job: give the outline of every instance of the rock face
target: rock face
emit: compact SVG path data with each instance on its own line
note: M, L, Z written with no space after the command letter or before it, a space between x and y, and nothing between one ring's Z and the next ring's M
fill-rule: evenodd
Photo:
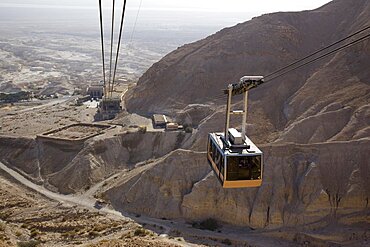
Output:
M146 133L132 132L109 138L101 138L97 137L90 140L84 144L70 142L46 141L22 138L0 137L0 161L20 171L26 176L31 179L44 184L49 188L64 193L72 193L85 189L109 176L125 169L131 169L137 163L149 159L161 157L169 152L182 146L191 135L181 132L156 132Z
M143 214L159 218L184 218L188 220L198 220L213 218L223 222L257 228L305 225L318 221L328 215L350 213L357 214L366 208L370 188L367 181L370 176L368 164L368 156L366 151L370 141L354 141L325 144L296 145L298 144L264 146L265 160L264 182L260 188L244 189L225 189L221 188L217 179L211 171L205 159L205 153L181 150L175 151L165 157L147 165L145 171L122 182L105 193L117 209ZM335 198L340 201L338 207L330 199ZM353 152L359 153L354 157ZM368 175L361 177L361 173Z
M347 212L358 216L353 222L366 221L361 212L368 207L370 168L368 147L370 143L370 83L370 41L366 40L332 56L296 70L269 82L250 92L250 99L247 132L253 141L260 144L265 154L264 182L260 188L224 190L220 188L214 175L208 171L206 161L200 162L202 176L187 172L179 177L174 171L183 171L183 160L188 160L189 170L198 159L198 154L181 151L170 154L166 158L148 166L145 172L121 183L105 192L117 208L156 217L183 218L190 220L200 220L210 217L233 224L246 225L257 228L291 226L306 226L328 216L343 218ZM268 14L220 31L200 41L180 47L152 66L140 79L136 87L130 91L126 102L129 111L145 115L155 112L167 113L183 122L196 128L187 144L192 150L205 151L207 133L222 130L224 123L225 99L218 96L228 83L238 81L242 75L265 75L277 69L363 28L370 25L370 2L365 0L335 0L322 7L311 11ZM152 200L146 200L147 190L156 195ZM188 184L182 181L192 181L193 185L190 190ZM175 186L167 191L169 182ZM156 206L150 204L153 200L157 202ZM181 155L187 158L173 158ZM167 174L175 174L170 179Z
M207 167L204 153L199 153L191 151L181 150L177 150L151 164L147 164L147 169L143 172L116 186L107 192L109 198L115 207L129 211L139 213L143 213L155 217L178 218L182 216L182 210L181 206L184 195L191 193L194 184L205 177L211 170Z
M155 112L163 112L175 115L180 114L191 104L203 104L211 106L215 109L226 103L226 99L218 97L229 82L237 82L242 75L265 75L350 34L370 24L370 2L365 0L336 0L320 8L310 11L268 14L220 31L200 41L180 47L152 66L140 79L137 86L130 92L126 102L129 111L144 114ZM369 116L368 111L370 90L369 83L370 71L367 67L370 63L370 41L368 40L346 50L338 52L330 57L293 71L250 92L249 124L255 125L249 135L261 143L267 143L277 139L281 142L316 143L331 140L350 140L368 137ZM225 117L219 116L207 120L214 122L223 122ZM282 132L278 136L275 132ZM358 117L362 119L359 124Z

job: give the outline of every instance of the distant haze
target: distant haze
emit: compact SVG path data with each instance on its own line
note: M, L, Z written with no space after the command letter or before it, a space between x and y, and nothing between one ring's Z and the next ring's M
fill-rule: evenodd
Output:
M211 32L227 26L232 26L238 23L246 21L255 16L267 13L282 11L299 11L317 8L329 2L329 0L264 0L165 0L142 0L142 4L141 13L138 20L138 25L147 25L151 26L154 23L168 26L173 24L186 26L191 25L199 25L216 26ZM69 9L65 13L65 19L70 20L69 14L72 12L76 13L80 10L91 10L90 14L86 12L81 12L80 17L90 18L96 21L98 5L98 0L61 0L57 1L43 0L2 0L0 4L0 12L9 13L8 7L13 9L9 11L14 13L14 21L28 17L33 21L39 17L43 17L50 15L54 17L63 18L63 15L54 16L54 13L45 11L44 15L33 15L31 11L23 16L16 15L19 13L29 12L27 11L15 11L14 8L31 9ZM127 0L127 6L128 12L126 20L126 25L134 22L136 17L137 10L141 0ZM101 0L104 4L105 8L110 8L113 0ZM124 0L116 0L116 5L121 5ZM6 18L8 22L13 20L8 14Z
M324 4L329 2L329 0L278 0L230 0L226 1L224 0L157 0L155 1L143 0L143 8L160 9L190 10L205 11L240 12L250 12L263 13L281 11L296 11L316 8ZM58 1L42 0L6 0L1 2L0 6L4 4L20 4L43 5L50 5L73 6L96 7L98 0L62 0ZM129 7L134 7L139 4L140 0L127 0ZM104 5L107 6L111 5L112 0L103 0ZM124 2L118 0L115 2Z
M141 0L127 0L127 10L125 18L123 34L123 45L133 44L145 54L153 54L151 62L182 45L204 38L226 27L230 27L249 20L254 17L267 13L283 11L299 11L317 8L330 1L327 0L214 0L142 0L141 10L138 16L138 10ZM80 42L88 40L95 42L94 47L99 47L100 26L99 21L98 0L0 0L0 42L11 42L16 37L18 41L26 41L31 37L42 43L44 39L49 41L53 39L53 34L59 40L68 39L72 36ZM104 32L108 41L109 39L110 22L112 0L101 0L104 4ZM121 13L123 0L116 0L117 9L115 30L117 38L119 17ZM130 64L133 70L137 69L135 64ZM145 64L140 71L149 66ZM122 50L128 52L128 48ZM8 37L11 41L7 41Z

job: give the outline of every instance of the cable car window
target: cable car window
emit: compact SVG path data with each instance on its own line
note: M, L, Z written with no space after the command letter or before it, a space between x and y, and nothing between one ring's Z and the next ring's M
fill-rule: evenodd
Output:
M239 180L250 180L261 179L261 156L228 156L227 159L227 175L226 180L232 181Z

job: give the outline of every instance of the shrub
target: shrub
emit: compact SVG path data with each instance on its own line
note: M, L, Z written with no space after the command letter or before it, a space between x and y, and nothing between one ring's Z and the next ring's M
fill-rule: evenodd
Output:
M205 220L201 222L200 221L200 225L201 229L204 229L214 231L216 230L220 227L218 223L215 219L210 218Z
M139 236L143 237L147 235L148 235L148 233L145 229L141 228L139 228L135 230L134 235L135 236Z
M146 133L147 129L147 127L145 126L140 126L138 132L140 133L144 133L142 134Z
M40 242L35 240L32 240L28 241L22 241L17 243L17 246L20 247L37 247L35 246L39 245Z
M227 245L232 245L232 243L230 239L224 239L224 241L223 239L221 243Z
M192 223L192 227L194 228L198 228L198 229L214 231L221 227L220 226L216 220L211 218L209 218L201 222L196 222Z
M39 234L39 231L37 229L33 228L32 227L30 237L33 238Z
M184 130L186 133L192 133L193 132L193 128L189 126L187 127L185 127Z
M91 231L90 233L89 231L89 236L92 237L96 237L100 235L100 233L96 231Z
M175 229L176 230L172 230L170 233L171 236L179 237L181 234L181 232L179 230Z
M1 222L0 223L0 231L5 231L6 225L5 223Z

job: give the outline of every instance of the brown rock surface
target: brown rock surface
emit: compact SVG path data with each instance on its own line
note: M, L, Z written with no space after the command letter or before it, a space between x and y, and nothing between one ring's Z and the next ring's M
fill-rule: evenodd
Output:
M199 220L211 217L231 224L246 225L257 228L291 226L308 226L318 222L325 224L325 219L333 218L348 222L370 222L366 214L368 198L366 180L359 174L369 174L369 159L370 87L369 82L370 44L368 40L325 59L289 73L250 92L248 135L257 143L261 144L265 154L264 184L259 188L226 190L220 188L214 175L210 173L195 182L190 192L183 194L174 207L159 188L167 182L158 178L158 169L162 168L162 177L183 166L181 159L174 159L171 164L164 160L148 169L141 175L112 189L108 193L118 208L160 217L185 218L191 220ZM243 75L264 75L360 29L370 25L370 2L365 0L355 1L336 0L316 10L293 13L277 13L264 15L230 28L225 29L200 41L180 47L152 66L140 79L136 87L128 93L126 101L129 111L144 114L163 111L197 127L192 137L187 143L194 150L205 150L206 137L209 132L220 131L224 125L224 108L225 98L220 100L218 96L228 83L237 81ZM149 188L154 191L160 200L161 210L150 205L144 206L146 191L139 188ZM191 105L204 106L189 110ZM134 196L128 201L127 196L133 192ZM355 218L348 219L349 212ZM194 125L192 115L197 117ZM201 165L207 167L205 160ZM212 110L208 113L205 106Z
M117 185L106 193L115 207L129 211L139 213L143 213L150 216L158 218L166 217L169 218L178 218L182 216L181 204L184 195L190 193L195 183L202 179L209 171L209 167L205 165L204 153L199 153L191 151L181 150L176 150L165 157L158 160L151 164L147 164L148 168L144 171L134 176L122 183Z
M369 169L366 151L370 141L353 141L323 144L301 145L294 144L284 145L267 145L262 148L265 153L265 162L264 183L260 188L244 189L222 189L206 162L204 153L181 150L174 151L166 157L148 165L144 172L140 173L121 183L117 184L106 193L108 197L116 208L135 213L141 213L159 218L184 218L188 220L198 220L213 218L227 223L248 226L256 228L308 225L336 213L343 215L350 213L355 217L365 210L368 196L365 178L359 178L359 173L368 173ZM340 202L337 208L330 200L339 195ZM359 153L354 157L353 152Z
M166 112L175 115L191 104L214 102L213 110L226 102L225 97L220 101L218 96L228 83L238 81L242 75L265 75L285 65L370 24L370 1L361 0L357 1L336 0L320 8L310 11L267 14L230 28L226 28L200 41L180 47L152 66L140 79L137 86L128 95L126 102L129 111L145 114L153 112ZM250 92L249 121L254 127L250 134L259 143L265 143L278 138L280 142L316 143L331 140L349 140L368 137L369 114L365 110L369 103L370 89L369 85L370 44L368 40L344 51L338 52L333 56L291 72ZM204 121L223 122L223 117L221 113L218 117L203 117ZM356 123L354 118L361 113L361 123ZM275 132L282 132L279 137ZM204 128L209 123L203 123ZM219 131L223 125L218 125Z
M160 157L182 146L182 143L188 139L190 135L182 132L148 132L144 134L139 132L132 132L119 135L115 137L98 137L91 139L85 143L57 141L53 140L43 140L28 138L0 137L0 161L13 168L17 169L29 178L43 183L51 189L56 190L62 193L73 193L87 188L111 175L126 169L132 169L136 163L150 159Z

